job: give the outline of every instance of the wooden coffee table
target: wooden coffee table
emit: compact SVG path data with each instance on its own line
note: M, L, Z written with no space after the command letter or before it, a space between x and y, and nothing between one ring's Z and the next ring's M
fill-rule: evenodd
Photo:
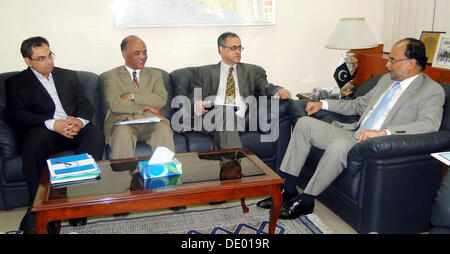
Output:
M48 170L43 170L40 185L31 211L36 213L36 233L47 233L47 226L50 221L59 221L67 219L132 212L230 200L241 199L244 213L248 211L244 202L245 198L269 195L273 198L269 221L269 233L274 233L281 207L282 198L280 188L283 181L279 176L255 155L247 149L242 149L231 149L215 151L177 154L175 156L183 165L181 178L170 183L174 185L158 187L162 183L143 181L136 169L138 161L148 160L150 157L146 157L96 162L101 170L101 179L95 182L55 188L50 185ZM221 164L230 159L237 159L242 169L242 178L233 180L220 180L219 175Z

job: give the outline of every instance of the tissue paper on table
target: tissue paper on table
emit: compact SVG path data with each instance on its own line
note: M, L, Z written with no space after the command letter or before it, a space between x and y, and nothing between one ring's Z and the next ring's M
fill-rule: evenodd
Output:
M169 149L165 147L157 147L149 161L142 161L138 162L138 170L141 175L143 179L152 179L150 178L169 176L178 175L182 174L182 165L180 161L174 157L174 153Z

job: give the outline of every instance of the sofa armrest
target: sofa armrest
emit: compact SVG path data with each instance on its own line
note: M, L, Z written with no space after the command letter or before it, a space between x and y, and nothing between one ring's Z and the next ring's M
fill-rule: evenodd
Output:
M12 129L5 123L1 120L0 121L0 157L1 159L5 159L10 158L20 153L19 145Z
M404 156L411 156L425 154L430 154L436 152L445 151L450 148L450 131L438 131L430 133L407 135L394 135L379 137L356 143L347 155L347 168L354 177L361 169L365 160L370 159L385 159L396 158Z

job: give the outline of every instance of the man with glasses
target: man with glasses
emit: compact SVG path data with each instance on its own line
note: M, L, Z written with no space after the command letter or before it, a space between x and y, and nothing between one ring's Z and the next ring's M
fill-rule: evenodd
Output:
M33 37L23 41L21 48L21 53L28 68L5 81L5 88L6 100L5 115L8 122L13 126L22 145L22 166L28 189L30 205L32 204L38 188L42 171L46 166L46 161L50 155L63 150L75 149L76 154L87 153L91 155L97 160L101 160L104 152L104 136L101 130L93 126L90 122L93 116L93 108L83 91L75 72L70 70L54 67L55 54L51 51L47 39L40 37ZM35 226L35 214L31 214L28 210L19 228L26 233L33 233ZM71 225L85 224L87 220L71 220Z
M240 62L243 49L239 36L231 32L225 32L218 37L218 50L222 60L218 64L202 66L195 71L191 86L190 98L193 105L195 116L203 116L208 112L210 105L227 105L236 109L235 117L242 119L246 118L247 107L244 101L247 96L275 96L280 99L288 99L292 96L289 91L278 86L268 83L265 70L258 66ZM214 149L238 148L242 146L236 126L233 128L226 128L226 123L224 118L223 121L224 131L205 131L214 137ZM197 98L195 90L201 87L201 98ZM212 95L216 100L205 100ZM238 120L234 119L235 124Z
M313 212L315 198L325 190L339 175L347 165L347 153L356 143L381 136L390 135L416 134L437 131L440 126L443 114L444 92L442 87L423 73L427 61L424 44L419 39L407 38L396 43L393 47L386 65L389 74L384 75L373 89L365 95L352 100L331 100L316 102L308 102L305 110L308 115L299 119L294 128L291 139L279 170L286 173L286 180L283 187L283 205L279 217L283 219L294 219ZM313 175L304 190L299 196L296 187L296 178L299 174L309 154L312 145L325 151ZM350 124L335 122L331 124L309 117L321 109L347 115L361 115L359 121ZM271 200L267 199L259 202L258 206L266 208L270 207Z

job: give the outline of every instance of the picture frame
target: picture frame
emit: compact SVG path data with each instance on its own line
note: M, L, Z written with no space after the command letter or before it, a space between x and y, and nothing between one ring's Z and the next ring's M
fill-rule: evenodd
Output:
M433 67L437 68L450 69L450 35L441 34L439 40L437 48L436 48L432 64L432 68Z
M436 48L441 34L445 34L445 32L426 31L422 31L420 38L421 41L425 44L427 60L427 64L432 64L434 57Z

